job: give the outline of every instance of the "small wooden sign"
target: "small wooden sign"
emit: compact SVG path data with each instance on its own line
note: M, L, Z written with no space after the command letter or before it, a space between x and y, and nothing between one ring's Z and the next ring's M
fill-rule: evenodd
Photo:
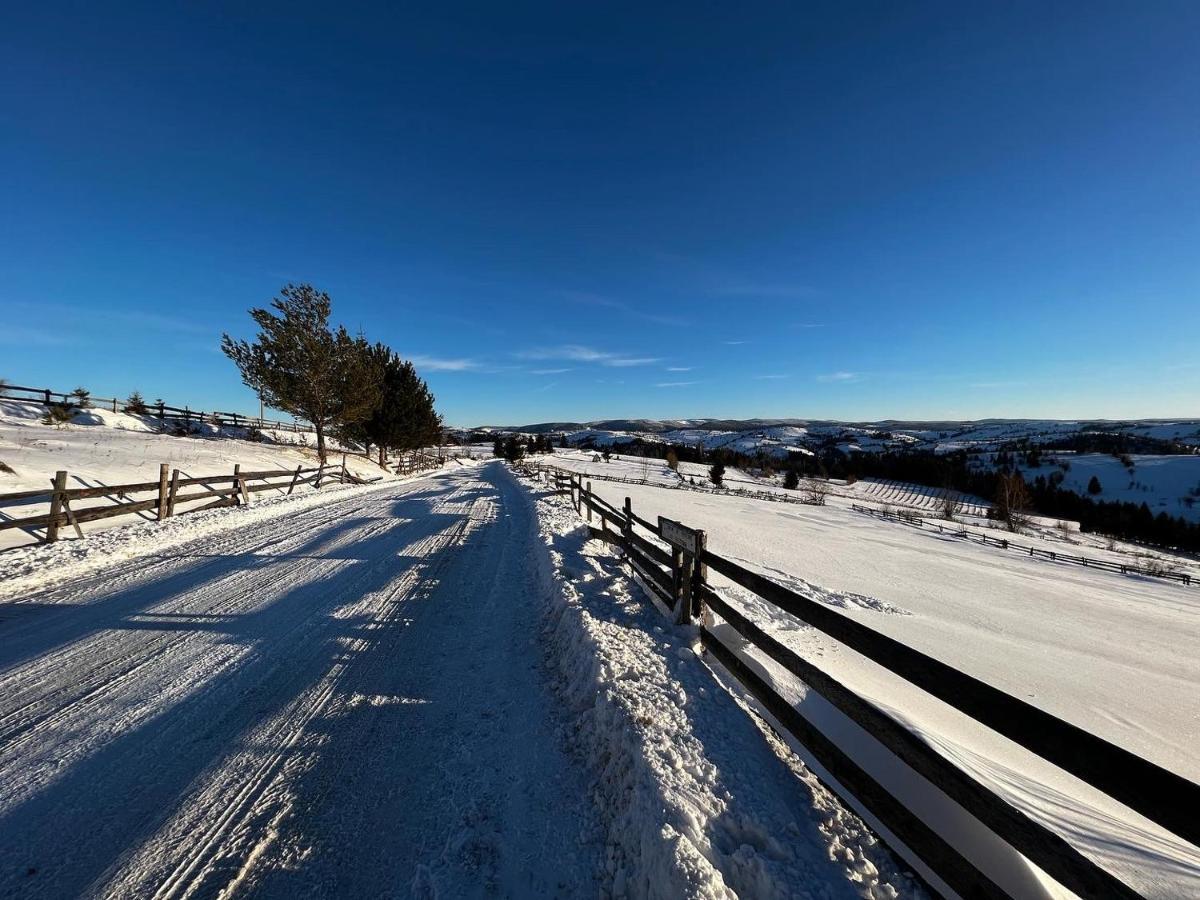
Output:
M698 549L699 543L697 530L689 528L676 521L660 516L658 520L660 533L663 539L674 547L694 556L698 555Z

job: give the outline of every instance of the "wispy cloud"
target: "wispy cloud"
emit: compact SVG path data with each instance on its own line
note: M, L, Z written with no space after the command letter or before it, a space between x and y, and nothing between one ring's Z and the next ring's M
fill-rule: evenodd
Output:
M862 374L853 372L841 371L816 376L818 381L824 383L852 383L862 380Z
M415 367L432 371L468 371L478 369L481 365L478 361L467 358L447 358L422 355L413 355L408 357Z
M669 366L665 367L665 371L672 372L686 372L691 371L695 368L692 366Z
M661 362L661 358L655 357L627 358L621 357L603 361L603 365L614 367L629 367L650 365Z
M724 344L728 346L734 346L743 345L749 342L745 340L727 340L722 342Z
M550 390L556 387L558 383L556 382L552 382L542 386L534 389L534 392L545 392Z
M554 368L534 369L530 370L531 374L542 376L560 374L569 372L574 370L571 368L568 367L564 368Z
M0 332L0 344L13 345L40 346L64 346L78 342L75 338L49 329L23 327L18 325L6 325Z
M559 292L561 296L573 303L614 310L630 317L660 325L675 327L687 326L692 324L688 319L678 316L646 311L633 304L614 298L589 292L571 290Z
M991 382L978 382L970 384L970 388L987 390L994 389L1002 389L1009 388L1026 387L1029 383L1025 381L993 381Z
M654 385L658 388L676 388L694 385L700 383L696 381L677 381L673 382L661 382Z
M766 283L747 281L729 281L731 282L713 284L709 292L717 296L740 297L756 297L778 299L793 299L817 297L818 292L810 286L800 284L778 283Z
M821 292L810 285L789 278L786 274L781 277L777 274L768 281L713 265L707 261L672 253L658 252L656 258L672 267L677 274L690 279L700 291L712 296L735 297L753 297L767 299L801 299L819 296Z
M25 301L16 301L11 304L12 308L33 311L41 315L50 313L69 318L75 322L117 324L131 328L162 332L174 332L194 334L219 334L220 328L199 320L152 312L112 308L100 303L93 305L81 305L65 303L36 303Z
M784 374L762 374L760 375L752 376L757 380L777 380L786 379L791 376Z
M661 362L660 357L636 357L629 354L597 350L583 345L570 344L553 347L537 348L516 353L519 358L530 360L565 360L596 364L609 367L628 367L648 365Z
M821 328L826 327L824 323L798 323L794 326L801 329L810 329Z

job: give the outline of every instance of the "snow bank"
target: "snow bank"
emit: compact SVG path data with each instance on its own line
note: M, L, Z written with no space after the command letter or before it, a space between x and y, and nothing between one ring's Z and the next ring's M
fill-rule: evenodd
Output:
M855 815L845 809L760 721L715 679L695 653L695 631L670 625L623 572L615 552L588 537L576 515L557 498L537 499L541 537L547 551L537 559L549 606L546 634L551 667L560 677L559 691L572 722L567 742L586 759L595 775L594 798L607 827L607 867L613 898L705 898L810 896L888 898L923 894L915 879L898 871L895 860Z

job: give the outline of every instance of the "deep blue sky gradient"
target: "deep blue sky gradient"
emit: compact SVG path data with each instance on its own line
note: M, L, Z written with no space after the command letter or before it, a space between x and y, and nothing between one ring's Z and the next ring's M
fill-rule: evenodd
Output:
M416 358L453 424L629 416L804 416L848 419L1013 416L1095 417L1200 416L1200 4L1040 3L979 4L422 4L418 5L8 4L0 31L0 375L13 382L155 396L194 406L252 409L255 401L216 346L222 329L249 336L248 306L266 304L285 281L309 281L332 294L337 319Z

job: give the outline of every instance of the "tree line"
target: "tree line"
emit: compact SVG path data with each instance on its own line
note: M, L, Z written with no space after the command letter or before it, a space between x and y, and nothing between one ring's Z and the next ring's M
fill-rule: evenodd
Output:
M906 482L985 498L993 503L992 515L1012 528L1020 528L1031 513L1080 522L1081 531L1200 553L1200 524L1163 512L1154 513L1147 504L1099 499L1100 483L1088 484L1089 496L1061 487L1063 473L1059 470L1027 480L1016 467L1015 447L995 455L992 468L973 466L967 450L939 454L928 450L905 450L882 452L847 452L831 442L819 447L814 455L794 453L786 460L725 449L706 450L700 445L668 445L636 439L621 445L622 452L634 452L642 455L710 464L722 474L709 479L718 484L726 466L783 470L786 488L799 484L800 477L842 479L851 483L865 477ZM1070 449L1087 446L1120 455L1130 447L1140 448L1156 440L1124 435L1104 435L1096 439L1059 442Z
M237 340L224 333L221 349L237 366L246 385L260 394L267 406L307 419L315 430L318 456L323 464L327 460L326 435L331 433L343 441L362 446L369 455L374 447L381 467L386 464L388 451L414 450L433 444L440 438L442 422L434 407L434 397L413 366L383 343L371 343L361 334L352 337L343 325L330 326L332 304L329 295L306 284L287 284L267 308L253 308L248 312L260 330L254 341Z

